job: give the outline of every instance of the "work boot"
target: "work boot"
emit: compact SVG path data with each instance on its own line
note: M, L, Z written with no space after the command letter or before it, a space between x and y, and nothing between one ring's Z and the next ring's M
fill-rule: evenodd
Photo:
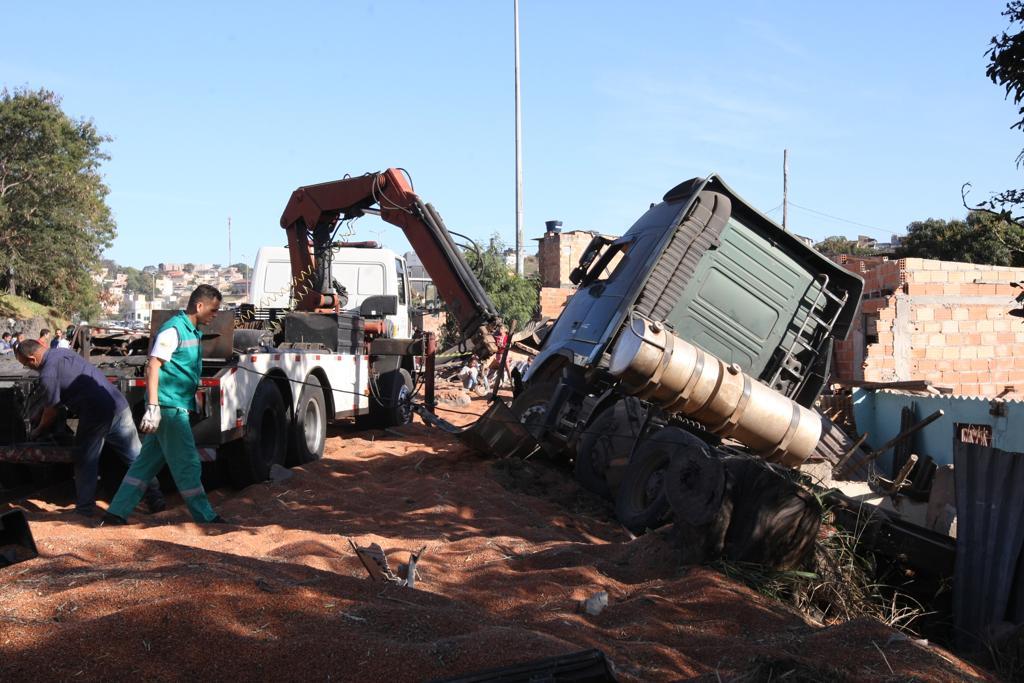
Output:
M106 512L101 519L100 526L122 526L128 524L127 520L110 512Z
M154 494L147 494L144 499L145 508L148 514L154 514L162 512L167 509L167 504L162 494L158 493Z
M80 517L88 519L93 519L99 516L100 512L99 508L94 506L90 507L75 507L74 514Z

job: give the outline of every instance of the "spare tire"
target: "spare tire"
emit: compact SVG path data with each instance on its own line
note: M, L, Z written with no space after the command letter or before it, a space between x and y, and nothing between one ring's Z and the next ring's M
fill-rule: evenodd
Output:
M412 419L412 401L413 382L411 376L407 370L401 368L381 374L376 383L376 392L370 397L370 420L372 425L378 427L392 427L409 423Z

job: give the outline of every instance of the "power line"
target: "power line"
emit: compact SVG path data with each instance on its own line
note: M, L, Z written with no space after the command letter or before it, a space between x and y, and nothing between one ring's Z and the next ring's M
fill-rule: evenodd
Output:
M789 204L797 208L817 215L860 227L865 229L874 231L884 235L891 236L899 231L884 229L835 216L830 214L806 207L795 203L790 200Z

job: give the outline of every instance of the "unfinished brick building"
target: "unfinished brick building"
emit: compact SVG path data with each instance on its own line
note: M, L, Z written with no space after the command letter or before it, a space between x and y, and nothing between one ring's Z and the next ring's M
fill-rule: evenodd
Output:
M559 315L566 302L575 290L575 286L569 281L569 275L576 266L581 256L595 234L591 232L578 230L562 232L558 229L559 222L549 220L544 236L538 239L538 266L541 283L540 300L540 315L552 319Z
M988 397L1024 395L1024 319L1009 314L1020 306L1014 300L1019 291L1010 283L1024 281L1024 269L912 258L888 261L875 258L840 257L841 264L865 277L865 292L861 313L847 341L836 344L833 372L838 379L882 382L924 380L950 388L957 394Z

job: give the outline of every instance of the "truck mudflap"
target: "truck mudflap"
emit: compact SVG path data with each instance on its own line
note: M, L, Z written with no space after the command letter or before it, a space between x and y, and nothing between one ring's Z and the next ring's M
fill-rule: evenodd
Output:
M486 455L502 457L528 457L542 448L540 443L533 437L508 406L498 399L475 423L467 427L461 428L435 415L422 405L417 405L413 408L425 422L454 436L467 446Z
M0 445L0 462L7 463L73 463L73 447L62 445L51 442L27 442L14 445Z

